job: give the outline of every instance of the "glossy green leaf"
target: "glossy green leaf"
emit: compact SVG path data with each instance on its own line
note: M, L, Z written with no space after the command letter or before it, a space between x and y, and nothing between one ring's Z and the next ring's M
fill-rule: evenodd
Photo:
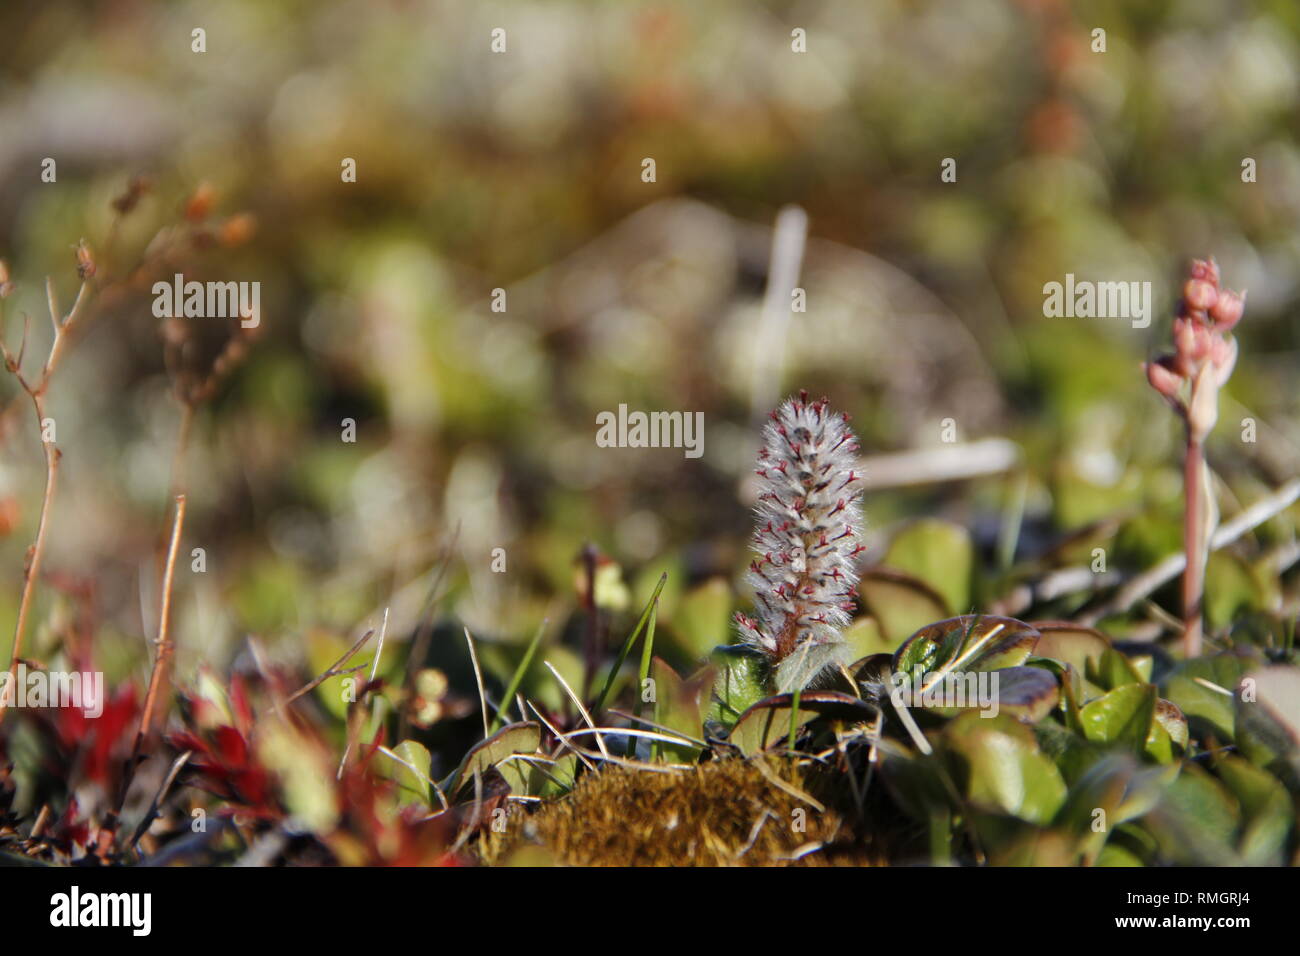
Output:
M965 615L931 624L919 629L897 651L894 658L894 670L908 675L960 671L989 671L1023 664L1033 652L1038 640L1038 632L1028 624L1011 618L991 616Z
M1110 691L1129 684L1146 684L1148 680L1134 663L1123 653L1113 648L1106 648L1095 661L1089 661L1085 667L1084 674L1087 679L1105 691Z
M716 669L716 673L710 717L725 728L730 728L744 711L767 695L769 683L769 665L762 654L746 645L727 645L715 647L709 659Z
M968 531L962 526L938 519L925 518L910 523L895 535L881 563L885 567L901 571L922 582L942 597L949 613L960 613L969 610L973 561L973 548Z
M1126 684L1086 704L1080 710L1080 720L1085 737L1095 742L1122 745L1136 752L1144 749L1153 723L1157 695L1154 685Z

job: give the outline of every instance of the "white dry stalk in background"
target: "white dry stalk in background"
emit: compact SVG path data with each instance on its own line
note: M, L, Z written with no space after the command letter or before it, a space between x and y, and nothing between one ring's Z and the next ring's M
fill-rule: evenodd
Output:
M792 308L791 296L799 281L808 231L808 216L799 206L785 206L778 213L774 229L766 290L756 339L755 360L751 382L751 409L755 420L776 403L778 383L782 380L782 363L786 351L785 346Z

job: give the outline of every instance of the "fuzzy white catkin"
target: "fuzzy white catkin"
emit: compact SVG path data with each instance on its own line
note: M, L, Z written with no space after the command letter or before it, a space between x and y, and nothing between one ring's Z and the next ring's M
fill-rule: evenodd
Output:
M857 581L856 560L863 549L858 539L861 526L859 475L854 471L858 444L845 415L831 413L825 399L809 402L805 392L798 398L785 401L764 428L764 443L756 471L761 480L752 548L756 555L747 577L755 592L755 618L735 615L742 640L763 652L776 666L777 691L786 692L809 685L824 668L841 660L846 649L840 632L849 623Z

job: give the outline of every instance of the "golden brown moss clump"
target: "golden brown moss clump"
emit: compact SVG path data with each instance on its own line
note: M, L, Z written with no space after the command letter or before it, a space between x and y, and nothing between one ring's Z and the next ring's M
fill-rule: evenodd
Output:
M591 866L701 865L705 866L866 864L872 862L854 845L847 821L840 813L797 795L808 794L805 782L784 761L769 761L762 769L744 760L725 760L706 763L686 772L662 773L611 767L583 777L570 795L546 804L530 815L518 814L512 819L506 852L491 854L494 862L507 862L516 852L527 857L529 844L542 844L560 864Z

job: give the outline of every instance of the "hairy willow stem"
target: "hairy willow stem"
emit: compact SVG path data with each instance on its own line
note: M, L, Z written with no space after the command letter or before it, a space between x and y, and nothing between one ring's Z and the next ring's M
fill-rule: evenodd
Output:
M47 278L47 298L54 337L39 379L33 384L22 374L21 365L26 346L27 328L25 324L22 343L16 357L0 342L6 367L14 376L31 401L38 430L41 434L46 466L46 479L35 540L28 552L21 595L17 614L8 670L8 683L13 686L21 658L27 620L40 570L56 485L61 452L52 438L45 435L46 409L45 400L52 375L57 367L70 331L80 314L87 299L90 280L89 276L83 279L71 313L60 319L60 312L52 279ZM5 716L8 695L0 695L0 720Z

